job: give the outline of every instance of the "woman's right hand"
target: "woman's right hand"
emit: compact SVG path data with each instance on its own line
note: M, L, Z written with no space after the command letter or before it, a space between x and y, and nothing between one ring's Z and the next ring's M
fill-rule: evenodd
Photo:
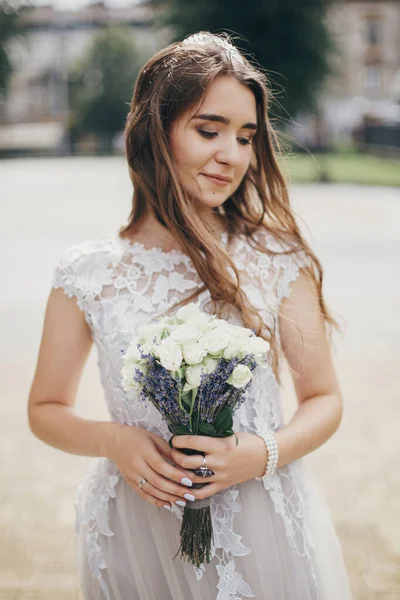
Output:
M128 484L145 500L151 504L170 509L172 502L184 507L187 500L195 499L195 492L190 490L190 486L193 482L193 474L169 463L173 463L172 451L167 441L158 435L140 427L115 423L115 427L106 443L106 455L117 467ZM143 477L147 480L141 490L138 485ZM190 495L185 498L185 493Z

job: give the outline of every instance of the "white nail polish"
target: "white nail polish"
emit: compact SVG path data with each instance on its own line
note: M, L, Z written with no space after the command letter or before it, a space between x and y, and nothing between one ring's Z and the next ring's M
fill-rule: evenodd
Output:
M185 498L190 501L194 501L195 500L195 496L191 495L193 494L186 493L185 495L184 493L184 498Z
M184 476L181 480L181 483L187 486L190 486L190 488L193 484L193 482L189 479L185 477Z
M162 506L164 507L164 508L168 510L171 510L171 506L166 504Z
M177 500L176 503L178 505L184 507L186 506L186 502L185 502L181 500Z

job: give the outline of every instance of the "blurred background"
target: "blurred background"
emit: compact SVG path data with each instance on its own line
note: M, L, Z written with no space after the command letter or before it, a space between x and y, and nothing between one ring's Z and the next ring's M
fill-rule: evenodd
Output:
M132 193L124 152L123 128L137 72L150 55L171 41L202 29L232 33L237 44L267 71L274 98L270 116L281 137L285 157L281 163L289 182L292 202L304 232L324 265L326 301L342 325L342 334L334 339L334 357L345 399L344 420L335 437L306 459L315 471L339 535L355 599L400 599L400 473L396 462L399 453L400 275L400 1L278 0L175 0L86 2L82 0L56 0L52 3L3 0L0 5L0 238L2 290L0 297L1 340L0 360L0 600L58 600L81 599L74 566L74 495L87 463L85 458L67 455L42 444L29 433L25 407L34 370L53 269L68 245L116 231L128 218ZM96 354L92 351L80 385L77 409L80 414L95 419L107 418L97 371ZM289 419L296 405L291 379L285 374L283 385L284 412Z
M111 0L89 4L81 0L56 0L51 4L42 1L31 4L24 0L3 0L0 15L0 150L1 156L42 155L79 155L98 153L123 153L122 129L136 73L148 57L169 42L197 30L228 31L237 38L236 43L249 55L255 58L268 73L275 100L271 115L292 152L288 167L296 181L329 181L399 185L400 130L400 5L398 1L374 1L307 0L299 5L289 0L247 0L198 0L189 3L185 0L161 0L143 1Z

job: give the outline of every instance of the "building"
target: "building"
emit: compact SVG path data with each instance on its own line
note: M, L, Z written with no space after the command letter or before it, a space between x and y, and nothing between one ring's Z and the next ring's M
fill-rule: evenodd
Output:
M95 33L110 24L127 26L131 29L137 49L144 61L162 45L162 34L155 34L153 27L154 16L152 7L146 3L133 4L126 8L107 8L101 1L77 11L55 11L51 5L34 8L24 15L23 22L25 35L12 41L11 56L15 69L11 79L7 98L0 103L0 148L11 147L20 148L22 144L27 150L31 147L53 148L58 146L63 135L68 108L67 73L76 60L85 53Z
M9 144L19 146L22 138L28 146L39 143L53 147L60 143L68 110L66 74L71 65L85 52L95 33L108 24L122 24L131 28L137 46L143 54L143 61L167 41L166 32L156 33L153 27L154 10L152 2L137 3L123 9L109 9L101 1L77 11L55 11L50 5L33 9L24 19L26 35L19 41L12 42L12 56L15 67L7 100L0 103L0 148ZM320 98L318 117L303 114L297 121L301 125L292 135L309 146L323 145L323 140L349 141L354 129L360 126L366 116L390 123L400 122L400 0L373 1L341 0L334 3L328 14L327 21L336 44L336 51L332 58L332 73Z
M336 3L330 12L328 22L337 46L337 51L333 57L332 66L334 73L329 79L321 100L321 107L326 127L329 133L335 137L346 136L368 116L387 123L400 123L400 1L370 1L348 0L341 3Z

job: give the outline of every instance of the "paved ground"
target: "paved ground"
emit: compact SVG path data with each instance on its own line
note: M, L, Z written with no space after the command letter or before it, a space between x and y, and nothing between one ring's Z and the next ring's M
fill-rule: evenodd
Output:
M33 374L52 269L65 248L72 243L117 229L129 212L131 191L126 168L122 158L0 161L1 207L0 231L2 266L0 377L0 600L74 600L80 598L74 570L73 525L73 497L86 463L84 458L65 455L42 444L29 433L26 417L26 399ZM391 189L312 185L293 189L293 205L309 227L313 245L325 266L327 301L346 325L343 337L336 339L335 358L345 398L345 414L339 433L308 459L312 463L330 507L344 551L356 600L400 599L400 471L398 467L400 402L399 386L400 344L399 302L400 298L400 191ZM105 417L101 388L97 376L95 357L91 354L80 388L78 407L81 414L98 418ZM285 409L289 417L294 406L291 386L288 380L285 384Z

